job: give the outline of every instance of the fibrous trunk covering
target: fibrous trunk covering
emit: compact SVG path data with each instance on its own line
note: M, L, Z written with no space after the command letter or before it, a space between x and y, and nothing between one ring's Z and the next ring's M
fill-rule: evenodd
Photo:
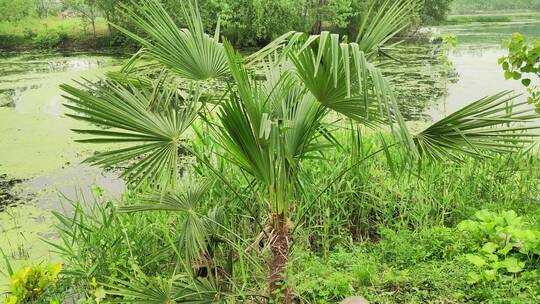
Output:
M269 288L271 303L283 303L287 304L292 303L292 295L285 279L286 271L286 266L289 256L289 239L287 221L283 214L275 215L274 217L271 236L273 237L272 243L270 247L271 255L268 265L270 273L269 280Z

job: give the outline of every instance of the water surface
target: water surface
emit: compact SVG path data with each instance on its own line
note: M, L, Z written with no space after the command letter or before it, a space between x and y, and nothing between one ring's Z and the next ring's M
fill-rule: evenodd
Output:
M0 174L5 174L9 178L25 179L21 186L26 192L37 193L37 200L44 204L50 201L50 196L44 194L42 190L54 190L59 189L68 194L78 185L83 188L93 183L102 184L113 190L119 186L110 175L105 174L100 170L79 163L94 152L91 146L73 142L76 136L70 129L84 127L85 123L75 121L64 116L63 97L58 85L65 83L73 83L73 79L87 78L92 79L101 76L107 71L114 69L121 63L121 59L110 56L79 53L45 53L24 53L19 55L4 54L0 55L0 148Z
M540 22L535 21L527 22L485 23L479 23L442 27L438 29L441 34L453 34L457 36L458 45L456 49L451 52L449 56L459 76L457 83L448 83L448 94L442 98L439 103L431 107L428 111L433 119L439 119L478 99L506 90L513 90L518 94L523 94L527 92L519 81L505 79L503 70L497 61L501 57L507 55L508 51L502 47L504 41L512 38L513 33L518 32L530 39L540 38ZM517 100L527 99L524 95Z
M69 129L85 127L84 123L75 121L64 116L63 99L58 85L65 83L73 83L73 79L87 78L94 79L119 66L123 59L112 56L81 53L30 53L17 54L0 53L0 177L1 207L14 202L18 204L0 212L0 247L17 268L30 261L55 259L41 238L55 240L51 210L63 211L61 195L69 199L90 198L92 187L97 186L104 188L107 195L116 196L122 192L124 185L115 175L80 163L84 158L94 153L94 149L103 149L74 142L75 134ZM0 294L5 288L5 278L0 274ZM5 264L0 262L0 272L5 272Z

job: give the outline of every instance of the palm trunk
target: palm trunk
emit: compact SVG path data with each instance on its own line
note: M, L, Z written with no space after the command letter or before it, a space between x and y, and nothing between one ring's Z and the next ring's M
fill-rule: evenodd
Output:
M286 273L286 267L289 257L289 233L286 218L282 213L274 216L272 231L272 235L274 236L273 242L270 248L271 255L268 264L270 273L269 278L269 292L272 303L281 303L288 304L292 303L292 295L289 286L286 286L287 282L285 277Z

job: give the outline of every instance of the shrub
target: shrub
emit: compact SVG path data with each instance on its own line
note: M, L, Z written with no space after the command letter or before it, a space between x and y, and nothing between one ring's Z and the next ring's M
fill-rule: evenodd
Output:
M518 273L524 270L526 265L526 261L532 258L540 256L540 230L532 228L530 224L520 217L512 210L497 213L485 210L480 210L475 215L476 220L465 220L458 225L458 229L469 234L477 239L481 246L478 246L475 254L470 254L466 255L466 259L476 267L478 271L469 273L468 282L474 284L483 281L491 281L495 280L501 271L512 274Z
M37 48L46 49L51 49L58 46L62 43L67 40L67 33L62 30L46 30L38 33L32 40L34 44Z
M25 267L11 275L11 279L8 296L3 303L7 304L40 303L57 304L62 303L58 297L53 295L55 290L59 285L58 275L61 269L61 264L52 264L48 263L44 266L40 264Z

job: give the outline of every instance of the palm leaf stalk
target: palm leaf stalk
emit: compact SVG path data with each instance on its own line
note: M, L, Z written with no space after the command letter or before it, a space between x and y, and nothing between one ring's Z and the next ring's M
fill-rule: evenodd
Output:
M88 159L92 164L110 166L129 161L133 162L123 174L132 185L139 185L144 181L161 184L162 194L139 206L126 207L126 211L156 209L186 211L185 199L179 196L162 195L177 179L178 150L190 144L183 137L199 113L200 121L208 124L212 141L220 148L215 153L239 168L253 179L260 209L267 211L270 257L268 261L268 295L275 302L292 303L292 292L286 284L285 272L290 250L290 214L296 202L302 198L302 163L336 143L331 134L334 126L328 123L328 113L333 113L375 130L389 130L395 141L385 145L381 151L398 146L407 152L411 159L458 160L464 157L488 157L493 153L515 152L533 141L536 134L529 132L537 127L530 124L540 116L524 103L511 104L515 97L505 92L474 102L415 135L409 131L398 108L399 101L387 81L372 60L379 49L408 24L408 14L415 9L416 0L384 1L382 5L370 9L362 25L356 42L346 43L338 35L327 32L312 36L290 31L252 55L242 58L228 42L220 42L218 32L212 37L204 33L196 3L189 0L183 7L188 29L179 29L157 0L145 0L135 9L124 7L124 14L134 22L139 34L118 28L144 46L139 55L148 57L169 74L189 81L196 90L189 89L187 98L174 98L175 94L151 94L145 86L134 86L132 81L121 83L109 80L102 86L87 85L81 89L66 85L62 86L70 102L65 106L74 111L68 116L92 123L101 127L74 131L94 137L79 141L91 143L124 143L132 146L98 154ZM209 80L222 81L229 90L215 101L216 111L201 114L204 103L200 98L201 86ZM204 245L204 238L195 237L188 238L185 245L194 256ZM254 66L261 67L265 77L254 77ZM156 104L171 106L150 107L156 97L163 100ZM163 85L160 89L167 90L172 85ZM138 75L130 74L130 79Z

